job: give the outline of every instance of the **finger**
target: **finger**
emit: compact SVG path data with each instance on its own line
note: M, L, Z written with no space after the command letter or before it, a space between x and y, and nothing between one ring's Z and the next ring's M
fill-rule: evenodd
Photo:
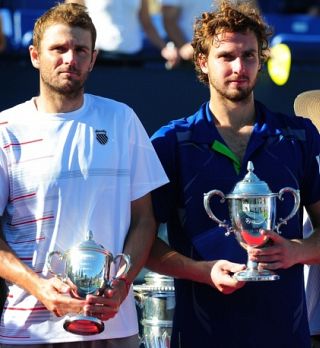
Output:
M112 298L116 292L116 288L111 288L113 289L106 289L104 292L104 296L107 298Z
M260 230L261 235L265 236L275 242L278 242L282 240L284 238L279 235L279 234L272 230L262 230L264 229Z
M119 307L115 306L116 307L97 305L87 305L84 307L84 311L85 315L93 316L102 320L107 320L115 316L117 313L119 309Z
M239 281L233 277L229 276L228 279L223 279L223 280L219 287L218 285L218 290L219 290L224 294L230 294L241 288L245 285L245 282L243 281Z
M64 294L70 293L71 288L70 287L70 286L57 277L55 277L51 279L52 285L59 293Z
M79 313L83 312L84 305L85 305L84 301L80 301L75 299L70 298L72 297L67 297L64 295L60 295L53 304L54 306L52 309L56 316L60 317L65 315L68 313Z
M227 267L224 267L224 270L228 272L234 273L242 270L245 269L246 265L245 264L229 263Z
M107 297L101 296L87 295L85 303L90 306L93 307L93 306L102 307L100 306L114 307L118 306L119 301L118 300L116 297Z
M272 270L276 270L280 268L281 268L282 265L281 262L277 261L279 262L260 262L259 264L259 268L264 269Z

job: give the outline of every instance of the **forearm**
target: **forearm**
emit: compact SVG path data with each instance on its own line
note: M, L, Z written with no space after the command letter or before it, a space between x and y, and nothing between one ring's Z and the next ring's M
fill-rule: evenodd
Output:
M172 25L171 27L167 27L166 31L167 31L169 39L173 41L176 46L176 47L181 48L182 46L188 42L185 38L179 27L176 25Z
M14 284L20 287L35 297L50 311L58 316L62 316L68 313L77 313L82 310L85 303L85 300L73 299L68 295L70 290L69 286L57 278L53 277L49 279L43 278L38 275L31 269L17 258L4 241L0 239L0 271L1 277Z
M41 278L31 269L17 258L4 241L0 239L0 271L1 277L7 281L17 285L25 290L31 294L35 296L40 292L39 285Z
M298 241L294 241L298 247L298 254L299 260L298 262L306 264L311 264L320 263L320 201L317 202L305 207L309 218L309 222L304 225L304 234L307 234L309 237L303 240Z
M125 254L130 255L131 263L131 267L127 275L128 282L132 283L142 268L144 267L156 235L156 224L153 213L150 193L149 194L131 203L132 211L131 223L124 246L123 251Z
M166 42L162 39L152 21L149 10L149 5L147 0L142 0L141 3L141 7L139 13L140 22L141 22L144 31L147 36L152 43L154 45L160 50L161 50L166 47Z
M149 257L146 264L146 267L155 272L176 278L185 279L207 284L212 284L210 273L214 262L200 261L196 261L181 254L170 248L165 242L158 238L156 238L151 250Z
M151 22L148 22L143 25L144 32L145 32L151 43L161 51L162 49L166 47L166 43L161 37Z
M179 48L183 46L187 41L181 29L179 24L180 12L181 11L180 7L163 5L162 9L163 17L163 21L164 27L171 41L173 41L175 45Z
M138 229L131 229L124 248L124 253L130 256L131 266L127 276L128 282L132 283L142 268L144 267L155 236L155 223L153 227L150 224L146 223L144 227L140 225L139 231Z
M320 228L316 228L313 232L308 238L304 239L295 239L291 241L294 245L294 253L296 256L296 263L309 264L320 264Z
M244 286L244 282L240 282L233 278L234 273L244 269L245 265L233 263L225 260L211 261L197 261L187 257L173 250L165 243L161 240L157 238L153 246L147 263L147 267L156 272L177 278L184 279L208 285L225 294L229 294Z

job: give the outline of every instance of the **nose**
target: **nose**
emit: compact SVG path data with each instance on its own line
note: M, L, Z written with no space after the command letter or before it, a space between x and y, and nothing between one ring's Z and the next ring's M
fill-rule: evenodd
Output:
M240 57L236 57L238 58L234 59L232 67L234 72L239 74L244 70L245 66L243 59Z
M71 65L74 65L76 61L76 56L75 52L71 49L70 49L64 53L63 58L64 63Z

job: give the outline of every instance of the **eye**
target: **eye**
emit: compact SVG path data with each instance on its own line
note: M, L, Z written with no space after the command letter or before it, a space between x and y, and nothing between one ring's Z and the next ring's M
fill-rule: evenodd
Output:
M80 55L87 55L89 53L89 49L86 47L84 46L80 46L75 48L75 52Z
M56 46L52 48L52 51L54 51L58 53L62 53L66 51L66 50L64 46Z
M222 54L219 58L223 59L225 61L230 61L234 60L234 56L232 54L226 53L224 54Z
M255 58L256 56L255 52L247 52L244 54L244 58L251 59L251 58Z

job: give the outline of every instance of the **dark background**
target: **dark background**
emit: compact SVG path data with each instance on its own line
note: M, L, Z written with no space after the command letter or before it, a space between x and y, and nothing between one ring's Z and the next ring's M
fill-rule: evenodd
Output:
M161 62L140 66L136 66L128 64L122 65L115 65L99 61L91 74L86 87L87 92L115 99L128 104L135 110L150 135L158 128L169 120L188 115L196 111L200 104L208 100L209 95L207 87L198 82L191 64L172 71L166 70ZM266 69L262 70L255 92L256 98L266 104L270 109L287 113L293 113L293 103L296 96L303 91L320 88L320 61L319 64L310 65L295 63L292 67L288 82L283 86L277 86L270 78ZM23 59L13 59L4 58L0 59L0 111L24 101L38 94L38 71L32 67L27 56Z

